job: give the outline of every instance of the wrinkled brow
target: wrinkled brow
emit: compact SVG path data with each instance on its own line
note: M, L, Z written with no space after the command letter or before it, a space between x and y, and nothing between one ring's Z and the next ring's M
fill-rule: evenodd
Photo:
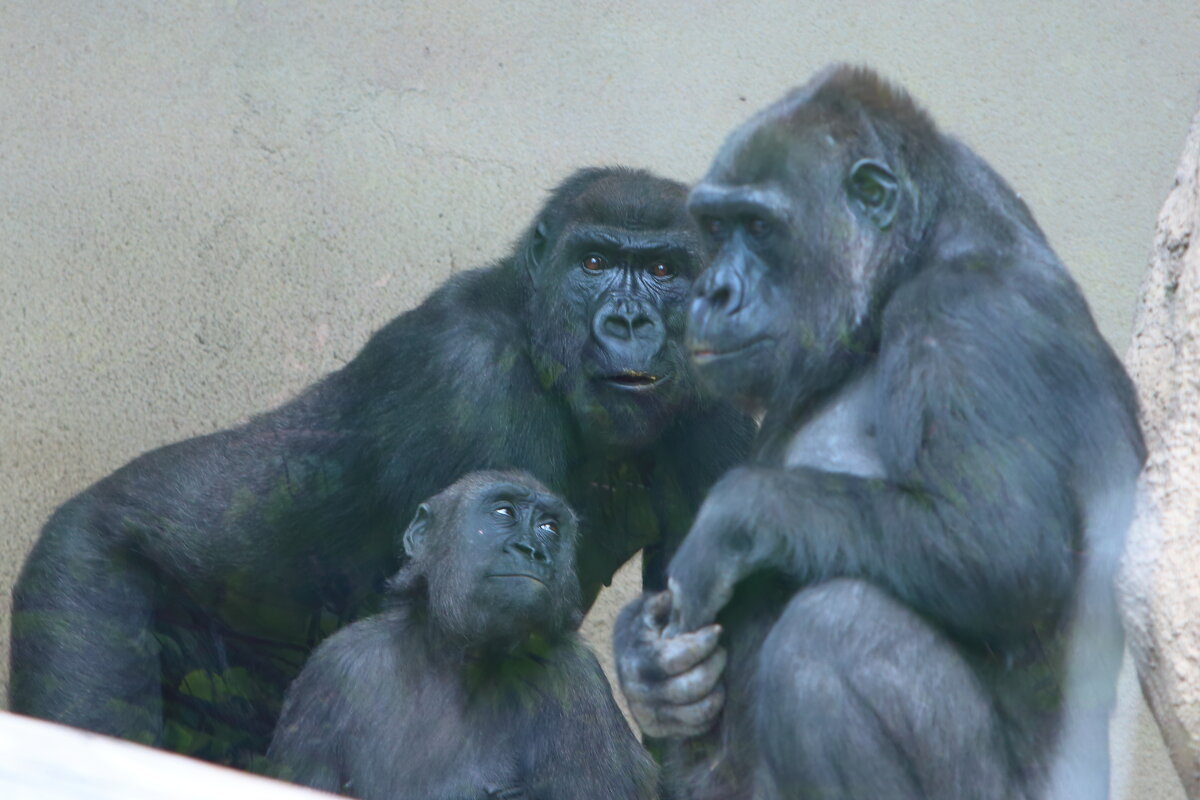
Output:
M487 487L487 491L480 496L481 501L507 500L528 503L533 502L537 493L529 487L514 483L499 483Z

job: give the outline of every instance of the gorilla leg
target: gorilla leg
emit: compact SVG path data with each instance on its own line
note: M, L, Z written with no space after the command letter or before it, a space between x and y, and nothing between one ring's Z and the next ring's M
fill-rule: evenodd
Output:
M122 549L108 546L97 537L79 535L89 519L91 504L77 499L57 512L25 564L13 598L10 707L16 713L31 714L102 733L126 737L145 744L159 744L162 732L158 645L152 633L154 581L147 567Z
M880 798L924 800L1019 797L1009 781L999 723L986 693L953 645L918 616L869 583L844 578L814 586L796 594L766 640L760 655L756 734L759 755L758 798Z

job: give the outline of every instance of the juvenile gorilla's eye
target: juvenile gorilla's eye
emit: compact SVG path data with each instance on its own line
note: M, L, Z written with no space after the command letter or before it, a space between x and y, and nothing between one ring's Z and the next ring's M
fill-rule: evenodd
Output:
M721 220L715 217L705 217L702 222L703 226L707 233L714 237L718 237L722 235L724 231L723 224Z
M589 271L598 271L602 270L607 266L607 262L602 256L595 254L590 254L583 259L582 266Z
M754 217L747 222L747 229L754 237L761 237L767 233L769 226L767 222L762 218Z
M511 506L503 505L496 508L493 513L499 516L507 518L515 518L515 511Z
M555 535L558 531L558 527L556 522L552 521L545 521L538 527L542 530Z
M650 265L649 270L650 274L657 278L665 278L673 276L675 272L674 268L669 264L665 262L656 262Z

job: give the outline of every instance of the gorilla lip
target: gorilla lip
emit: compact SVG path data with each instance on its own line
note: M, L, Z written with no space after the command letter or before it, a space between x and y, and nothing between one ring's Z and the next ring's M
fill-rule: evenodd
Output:
M501 573L487 576L494 578L525 578L536 582L545 587L546 583L541 579L533 575L522 573Z
M745 344L724 350L718 350L711 347L693 347L690 352L692 360L699 365L731 356L742 354L759 345L767 343L768 339L764 337L759 337Z
M658 376L635 370L627 370L603 378L607 383L625 390L640 391L654 387L662 380Z

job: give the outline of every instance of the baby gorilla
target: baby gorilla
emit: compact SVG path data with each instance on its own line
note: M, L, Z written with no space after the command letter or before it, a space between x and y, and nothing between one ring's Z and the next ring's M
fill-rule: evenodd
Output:
M472 472L419 507L402 540L408 562L388 583L389 606L381 613L344 628L320 645L289 689L269 753L278 777L360 798L418 797L423 798L651 798L656 784L655 766L623 720L596 660L574 631L580 620L580 592L574 570L577 523L571 508L528 474L517 472Z

